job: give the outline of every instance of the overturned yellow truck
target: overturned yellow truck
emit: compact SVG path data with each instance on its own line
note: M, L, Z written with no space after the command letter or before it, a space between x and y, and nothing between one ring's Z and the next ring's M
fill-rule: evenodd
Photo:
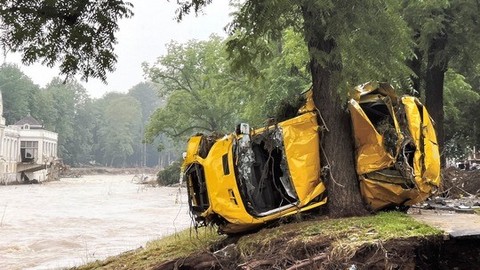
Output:
M222 233L236 233L252 229L273 220L324 205L327 201L325 185L321 178L321 167L319 155L320 136L316 110L311 97L311 92L307 92L305 104L299 109L297 116L264 128L253 130L246 124L241 124L234 133L221 137L198 135L189 138L182 168L183 179L187 186L190 211L197 225L216 224ZM352 92L348 104L351 116L355 146L356 169L360 183L360 189L366 203L374 210L392 207L410 206L429 197L440 184L440 172L439 155L434 127L426 109L416 98L407 96L398 97L389 84L368 83L356 87Z

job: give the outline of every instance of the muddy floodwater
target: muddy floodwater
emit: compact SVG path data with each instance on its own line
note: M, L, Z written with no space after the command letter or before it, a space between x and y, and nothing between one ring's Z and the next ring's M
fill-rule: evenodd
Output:
M185 189L166 187L149 187L131 182L133 175L97 175L78 178L64 178L59 181L36 185L0 186L0 269L63 269L106 257L143 246L147 242L189 227L190 223Z

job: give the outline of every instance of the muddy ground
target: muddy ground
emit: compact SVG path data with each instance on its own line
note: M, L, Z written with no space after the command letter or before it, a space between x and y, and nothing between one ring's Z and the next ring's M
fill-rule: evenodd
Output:
M396 239L381 243L365 245L359 248L342 252L332 250L332 239L321 237L307 244L295 240L295 233L281 239L275 239L267 249L260 249L252 256L246 257L238 252L234 239L230 238L226 239L223 244L202 253L192 255L188 257L163 263L153 268L158 270L171 269L299 269L347 269L351 270L366 269L480 269L480 239L454 239L446 240L442 237Z

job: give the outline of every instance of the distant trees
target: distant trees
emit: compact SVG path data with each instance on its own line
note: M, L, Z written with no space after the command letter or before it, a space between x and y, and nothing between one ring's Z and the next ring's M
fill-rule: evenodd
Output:
M135 152L135 148L141 140L141 121L142 117L141 113L140 104L135 98L127 96L120 96L108 100L106 105L103 109L104 122L102 124L99 128L100 138L101 138L100 143L103 154L103 159L107 165L112 166L120 163L122 167L126 166L127 158Z
M130 157L130 161L143 161L140 163L151 167L152 166L158 165L162 167L169 164L170 160L166 164L162 163L162 158L165 158L165 155L169 155L171 153L167 153L169 149L164 149L159 154L159 149L155 146L159 143L159 139L156 140L156 144L147 144L144 138L145 128L153 112L158 108L164 106L163 99L159 98L158 93L158 85L150 82L143 82L134 86L128 91L128 95L139 101L142 113L141 130L140 134L142 139L137 146L134 155ZM176 155L170 159L178 157L178 151L173 151Z
M58 151L60 156L68 163L74 162L74 156L78 154L75 150L84 152L86 149L77 148L82 146L87 147L89 142L81 142L79 136L75 132L79 128L84 129L84 123L78 122L78 115L88 98L85 88L76 81L70 80L65 83L61 78L54 78L40 93L41 99L46 103L36 103L35 106L39 111L36 117L43 122L46 128L59 133L59 138Z
M443 162L448 151L444 149L444 143L451 144L450 139L452 138L445 129L444 120L444 109L447 104L445 86L450 83L446 80L447 71L452 68L464 74L473 72L477 69L480 58L480 24L477 19L480 11L479 1L471 0L460 1L448 0L421 1L409 0L402 3L402 14L412 31L412 38L414 42L414 57L408 62L414 73L413 80L415 89L425 95L425 103L435 121L439 146L443 154Z
M54 78L43 88L37 87L16 65L5 64L0 67L0 90L3 96L4 116L8 125L13 124L25 116L30 115L42 122L46 129L59 133L58 150L58 155L68 164L77 166L89 164L93 160L99 165L114 166L157 166L160 161L159 154L155 146L143 144L144 132L144 127L152 112L161 105L161 101L157 94L157 87L151 83L141 83L133 87L127 94L115 93L110 93L99 99L91 99L83 86L74 80ZM165 167L178 156L178 151L168 151L168 157L162 163Z
M2 91L3 99L3 106L4 108L3 113L7 122L12 124L30 113L30 109L35 96L39 89L39 87L33 83L31 79L26 76L16 65L8 64L3 64L0 68L0 91Z
M248 93L239 89L241 78L230 71L223 42L219 37L212 37L207 41L192 41L182 44L171 42L167 47L167 54L159 58L153 67L145 66L144 68L150 79L161 85L159 94L167 100L165 107L159 108L155 111L146 130L147 139L150 141L158 135L164 133L173 138L182 137L184 138L195 132L225 132L233 128Z

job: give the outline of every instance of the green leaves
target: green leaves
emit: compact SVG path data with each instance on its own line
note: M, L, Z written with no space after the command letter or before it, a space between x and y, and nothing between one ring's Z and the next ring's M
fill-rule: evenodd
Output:
M445 116L445 126L447 127L445 131L446 141L445 154L449 157L460 158L464 158L466 154L466 150L473 145L476 145L476 137L478 130L479 121L477 120L478 114L476 110L478 110L478 104L480 100L480 94L472 89L472 86L467 82L465 77L451 69L446 72L444 95L445 102L444 106Z
M234 128L240 106L244 102L246 93L241 91L242 79L234 73L230 72L226 58L223 41L218 36L213 36L207 41L191 41L184 44L173 42L167 46L167 54L159 58L152 68L144 64L144 70L152 80L160 85L159 95L167 98L166 106L158 109L153 115L146 130L146 138L150 142L160 134L164 133L171 137L178 137L185 138L196 132L214 131L225 132Z
M119 96L107 101L103 114L105 121L99 130L103 155L104 160L108 162L108 166L117 165L125 166L128 157L134 153L134 148L141 140L139 131L141 127L141 111L140 104L135 98L127 96Z
M26 116L31 112L31 108L34 104L35 93L39 90L38 86L33 83L31 79L26 76L16 65L4 64L0 68L0 91L2 92L3 100L3 115L6 119L7 124L13 124L17 121Z
M227 133L233 131L236 125L242 121L246 121L255 126L263 125L266 117L273 117L277 106L280 101L291 95L299 94L309 88L310 80L306 67L308 59L306 49L300 35L296 35L290 28L278 42L265 43L271 54L269 62L255 61L255 77L250 73L233 72L231 68L232 61L228 58L225 50L230 39L226 42L215 36L206 41L190 41L184 44L173 42L168 45L168 53L158 58L155 66L144 65L144 70L149 77L160 85L159 94L167 100L165 106L157 109L151 118L146 130L146 137L148 142L152 142L159 134L164 134L177 141L181 141L198 132L213 133L211 132Z
M133 5L128 2L116 0L112 1L103 0L99 1L78 0L74 1L53 1L31 0L26 1L12 0L0 0L0 41L2 48L6 51L21 52L23 64L31 64L38 61L50 67L59 64L61 72L69 78L78 73L85 81L92 77L106 80L106 71L113 71L117 59L112 47L117 41L115 34L118 30L118 20L131 17Z

